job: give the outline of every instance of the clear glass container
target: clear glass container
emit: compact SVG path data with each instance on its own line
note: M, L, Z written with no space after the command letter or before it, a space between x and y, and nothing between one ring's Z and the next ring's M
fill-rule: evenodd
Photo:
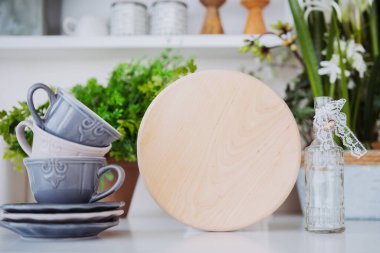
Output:
M306 231L325 233L331 233L342 232L345 230L344 219L344 168L343 149L334 142L334 146L327 150L321 150L319 140L315 138L311 145L305 149L305 225ZM315 100L315 109L323 106L332 99L328 97L317 97ZM324 131L333 131L333 129L324 129ZM313 132L316 133L316 128Z

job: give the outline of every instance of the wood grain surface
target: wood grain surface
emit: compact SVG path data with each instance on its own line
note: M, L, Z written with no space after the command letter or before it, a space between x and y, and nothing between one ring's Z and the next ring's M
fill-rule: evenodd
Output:
M143 118L138 137L138 159L140 171L148 190L160 206L173 217L182 222L193 227L210 231L231 231L246 227L273 213L284 201L294 186L300 165L301 153L300 137L296 123L290 111L282 99L262 82L248 75L233 71L214 70L195 73L180 79L161 92L152 103Z

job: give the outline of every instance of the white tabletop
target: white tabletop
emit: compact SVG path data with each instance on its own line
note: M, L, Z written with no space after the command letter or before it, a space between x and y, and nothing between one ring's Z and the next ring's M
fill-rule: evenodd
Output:
M221 253L225 252L234 253L274 253L279 252L284 253L288 252L317 253L341 252L370 253L380 252L380 221L346 221L346 232L339 234L316 234L303 231L303 218L299 216L273 216L243 231L226 233L218 232L207 233L187 227L168 217L162 216L131 217L126 220L122 220L118 226L104 232L96 239L92 239L76 241L48 240L30 241L21 239L14 233L0 228L0 252L93 252L112 253L121 252L125 253L142 252L157 252L179 253L194 252Z

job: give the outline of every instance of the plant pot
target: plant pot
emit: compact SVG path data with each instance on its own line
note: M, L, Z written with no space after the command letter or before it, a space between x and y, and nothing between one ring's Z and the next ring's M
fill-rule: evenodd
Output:
M344 157L345 161L344 176L344 187L345 215L346 219L358 219L379 220L380 218L380 151L373 150L368 152L365 156L360 159L356 159L349 154L349 152L345 152ZM301 168L297 182L297 187L302 210L304 213L304 203L305 199L304 194L304 170Z
M102 202L109 201L125 201L125 206L123 207L124 213L121 217L127 217L129 209L133 196L139 175L139 171L137 162L118 161L117 163L113 158L107 157L108 164L116 164L124 168L125 174L125 180L123 184L118 191L103 199ZM105 180L105 189L110 188L114 183L116 179L116 175L115 173L113 181Z

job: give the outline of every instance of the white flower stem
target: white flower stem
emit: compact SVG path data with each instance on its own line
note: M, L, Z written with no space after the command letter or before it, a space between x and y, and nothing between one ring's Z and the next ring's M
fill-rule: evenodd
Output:
M335 89L336 86L335 83L330 83L329 90L329 97L334 97Z

